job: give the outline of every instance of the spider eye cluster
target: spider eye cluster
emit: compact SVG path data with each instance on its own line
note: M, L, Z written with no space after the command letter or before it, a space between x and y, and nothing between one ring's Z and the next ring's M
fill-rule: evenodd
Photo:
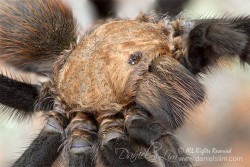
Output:
M142 57L142 53L138 51L130 55L129 62L129 64L133 65L138 64Z

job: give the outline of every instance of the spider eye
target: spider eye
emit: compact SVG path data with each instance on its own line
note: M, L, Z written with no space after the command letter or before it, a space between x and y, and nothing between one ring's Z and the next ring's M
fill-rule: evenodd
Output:
M148 70L148 72L152 72L153 70L153 69L152 65L149 65Z
M142 53L140 52L136 52L132 54L131 53L129 60L129 64L133 65L137 64L140 60L142 56Z

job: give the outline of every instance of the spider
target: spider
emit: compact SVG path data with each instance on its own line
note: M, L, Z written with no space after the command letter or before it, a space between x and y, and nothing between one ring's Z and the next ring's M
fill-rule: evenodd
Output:
M214 19L204 20L189 20L181 17L161 17L156 14L142 15L136 19L113 19L97 26L87 34L82 35L69 7L60 0L21 0L2 2L0 14L0 50L2 59L18 68L39 73L46 73L50 80L40 85L35 85L18 81L10 77L0 75L0 103L12 109L5 111L22 119L32 114L36 111L42 111L48 122L31 144L12 166L17 167L51 167L60 154L64 153L67 157L67 165L71 167L118 167L138 167L142 166L151 167L188 167L193 165L186 154L178 152L180 145L174 134L176 130L182 126L192 110L204 101L206 94L205 88L198 78L201 73L206 73L224 57L229 59L238 55L243 64L250 64L249 48L250 22L248 17ZM141 155L134 158L122 157L124 150L131 155ZM181 158L188 158L184 161L180 161Z

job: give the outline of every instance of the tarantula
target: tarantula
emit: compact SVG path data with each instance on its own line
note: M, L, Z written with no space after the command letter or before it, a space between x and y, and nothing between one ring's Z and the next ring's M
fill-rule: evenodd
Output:
M175 130L182 126L193 108L203 102L206 94L203 84L198 80L199 74L207 72L209 68L215 65L223 57L229 58L238 56L242 62L250 64L249 46L250 26L250 19L246 17L231 19L188 20L181 17L160 17L156 15L143 15L133 20L114 19L97 26L85 36L81 34L69 7L60 0L21 0L1 2L0 10L0 55L2 59L18 68L39 73L47 73L50 81L39 85L35 85L18 81L0 74L0 103L13 109L7 111L21 118L26 117L36 111L42 111L47 119L47 123L35 140L12 166L17 167L50 167L63 151L68 157L68 163L70 167L90 166L103 167L120 167L124 166L138 167L142 166L153 167L173 166L178 167L193 166L190 160L180 161L179 158L189 158L185 153L181 154L177 151L180 145L174 135ZM130 159L120 157L123 152L122 148L131 154L141 154L140 158ZM151 145L159 145L157 149Z

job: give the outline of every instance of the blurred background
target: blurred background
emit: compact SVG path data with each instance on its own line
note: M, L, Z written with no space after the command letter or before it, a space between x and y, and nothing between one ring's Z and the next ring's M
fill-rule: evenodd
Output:
M208 94L207 100L203 105L198 107L196 111L192 111L192 117L183 128L178 131L177 135L183 145L183 150L195 159L195 166L210 167L250 167L250 68L246 66L244 70L236 59L235 62L218 70L217 68L210 75L204 75L202 81L207 86ZM186 13L193 18L206 18L214 16L223 16L227 15L234 16L242 16L250 15L250 0L191 0L187 1L183 0L128 0L117 0L113 12L109 7L108 2L104 0L97 5L86 0L69 0L75 16L78 18L80 24L83 28L87 29L93 25L99 16L116 15L122 18L134 18L142 11L146 11L158 8L164 12L171 11L170 15L175 15L177 9L183 8ZM5 117L1 118L0 123L0 167L8 167L9 162L14 161L30 143L34 137L38 134L44 123L43 117L37 113L33 118L20 124L11 119L6 120ZM26 77L33 82L38 82L37 78L34 74L18 72L20 76ZM15 70L8 66L5 75L10 71ZM5 65L1 63L0 66L2 70L6 69ZM99 9L105 9L98 13ZM39 77L39 81L45 79Z

